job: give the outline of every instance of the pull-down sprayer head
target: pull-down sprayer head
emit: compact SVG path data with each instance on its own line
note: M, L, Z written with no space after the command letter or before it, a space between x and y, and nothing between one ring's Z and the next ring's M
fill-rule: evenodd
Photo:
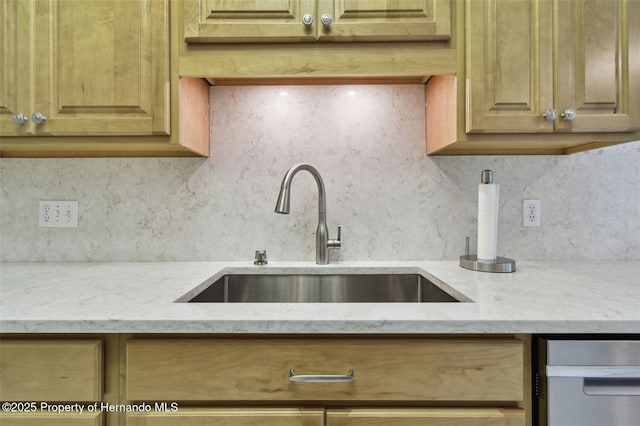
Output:
M290 185L285 186L283 181L278 197L275 210L276 213L285 214L290 214Z

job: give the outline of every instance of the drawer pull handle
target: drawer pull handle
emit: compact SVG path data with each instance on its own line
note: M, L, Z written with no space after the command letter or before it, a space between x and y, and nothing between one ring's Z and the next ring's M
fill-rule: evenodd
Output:
M308 375L302 375L296 374L292 368L289 374L289 380L292 382L322 383L332 383L351 382L355 381L355 376L353 370L350 370L347 374L341 375L318 374Z

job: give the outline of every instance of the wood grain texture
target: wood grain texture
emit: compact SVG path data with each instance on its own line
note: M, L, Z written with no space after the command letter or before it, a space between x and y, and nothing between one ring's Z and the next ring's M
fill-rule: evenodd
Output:
M46 115L47 123L36 127L36 133L43 135L134 135L167 133L168 124L166 88L169 80L168 67L168 9L166 0L154 1L106 1L79 2L72 0L35 2L35 75L34 84L35 102L32 109Z
M196 152L204 154L208 156L210 148L209 141L210 129L209 108L210 96L209 85L205 80L198 78L181 78L179 82L179 116L180 144Z
M553 107L553 93L551 36L552 18L549 0L490 0L482 1L466 0L466 68L467 102L466 132L509 133L541 133L553 131L553 122L544 120L542 116L545 110Z
M473 408L355 408L353 409L327 409L327 426L525 426L525 410L513 409Z
M34 125L30 122L23 124L14 124L11 119L12 113L22 113L29 118L31 113L31 85L30 78L32 74L32 58L29 54L33 40L32 34L30 30L33 17L33 9L27 1L1 1L0 6L0 65L0 136L17 136L34 134Z
M35 413L0 413L0 423L4 426L100 426L104 424L105 413L100 411L89 413L85 411L81 414L76 412L68 413L47 413L43 412Z
M455 74L433 76L429 79L425 87L426 105L426 152L429 154L443 148L457 140L457 100L456 91L458 82Z
M279 400L308 401L340 400L349 401L520 401L523 395L523 341L516 339L397 339L371 339L336 340L328 339L133 339L127 343L126 394L128 399L141 401L166 400L214 401L218 400L273 401ZM344 374L353 369L357 380L349 383L294 383L287 380L291 368L298 374Z
M554 40L556 89L556 106L559 113L568 108L576 109L577 115L573 121L557 120L556 127L558 131L583 132L627 131L640 129L640 69L637 58L640 51L640 32L638 28L640 20L640 2L633 0L620 0L605 2L594 0L577 0L570 2L558 1L554 3L555 25L554 31L556 35Z
M260 408L246 407L244 408L181 408L175 412L163 413L159 412L149 413L131 413L127 415L127 426L173 426L177 425L186 426L253 426L257 425L264 426L324 426L324 409L292 408Z
M451 36L451 0L404 0L396 1L362 0L358 1L348 0L318 0L318 15L328 14L334 19L330 27L316 26L317 38L322 41L434 41L449 40Z
M456 123L444 120L436 124L450 129L442 138L427 137L427 154L432 155L550 155L568 154L638 140L640 136L636 126L617 121L621 127L614 128L603 125L596 129L589 130L576 128L572 131L546 131L542 114L546 108L544 104L551 103L560 112L556 98L546 101L548 95L541 95L538 101L531 95L530 105L539 104L539 117L534 114L535 109L516 111L494 101L499 98L494 93L500 93L503 100L513 86L501 72L510 68L501 66L496 45L497 36L489 34L491 25L497 29L497 16L504 12L497 10L504 2L500 0L470 0L457 3L456 14L456 28L468 28L466 37L457 38L456 47L458 62L458 80L456 88L451 88L449 96L457 98L456 116L448 118ZM640 55L630 54L640 50L640 26L629 24L640 20L640 1L616 0L619 4L615 8L622 22L618 27L622 35L619 41L619 52L628 52L628 70L619 70L621 76L628 71L628 85L622 76L618 84L620 107L615 113L633 123L640 109ZM533 53L523 47L523 54L530 65L528 71L530 78L536 75L536 64L542 69L549 68L548 56L553 57L554 52L553 27L540 24L553 19L554 5L561 3L565 8L573 2L555 2L551 0L527 1L528 6L519 15L535 21L522 26L530 29L529 45L535 46L537 37L540 49ZM543 89L545 79L551 81L546 87L553 87L565 83L555 77L562 74L553 68L548 74L539 73L540 93L550 93ZM435 87L429 86L440 80L432 78L427 83L427 96ZM434 110L427 108L427 130L432 125L430 115ZM484 64L491 60L492 72L486 72ZM517 50L507 49L502 54L514 55ZM597 124L599 119L605 120L606 114L589 122ZM487 37L493 39L489 47L485 47ZM526 43L526 39L514 38L514 42ZM485 58L485 48L494 53ZM525 99L514 91L514 99ZM485 11L493 19L484 20ZM452 129L455 125L455 138L451 138ZM569 126L577 125L581 120L575 120ZM530 95L536 91L529 84ZM501 86L497 85L502 79L507 83ZM508 37L500 43L506 44L510 41ZM472 37L469 32L474 30L477 36ZM473 129L473 133L467 133L467 128ZM501 17L502 22L510 22ZM604 2L610 5L615 2Z
M451 0L407 0L393 1L305 0L285 1L281 0L241 1L213 0L186 0L184 4L184 37L188 43L221 43L250 42L254 43L336 41L428 41L449 40L451 36ZM305 13L313 16L314 22L308 26L302 25L302 17ZM331 26L324 26L319 20L324 13L332 17Z
M3 340L0 346L0 398L4 401L68 401L73 402L100 401L103 394L103 363L102 340L39 340L25 341Z
M13 61L4 74L0 71L0 123L0 157L152 157L208 155L208 143L203 143L195 149L181 145L179 126L179 116L187 117L194 122L207 119L191 113L190 108L178 109L179 85L177 60L169 62L169 49L178 53L178 25L172 32L168 32L168 8L177 9L181 4L164 0L145 0L140 2L128 0L120 2L96 2L96 11L102 11L107 15L95 17L101 30L96 32L107 36L104 41L91 37L84 41L77 33L83 29L93 29L90 20L73 30L67 23L60 36L50 36L41 48L56 53L58 48L71 44L75 48L65 54L84 56L82 48L91 48L85 59L77 63L67 64L59 58L39 58L40 67L61 69L62 82L70 82L70 92L60 92L60 85L53 87L46 103L54 102L51 108L60 110L57 99L59 93L70 100L67 104L79 104L83 107L75 113L72 108L63 107L60 115L45 113L48 117L47 125L37 127L38 136L32 136L36 131L36 125L30 122L17 132L7 112L22 108L28 116L33 109L31 89L45 90L30 82L35 78L28 61ZM7 57L12 58L14 42L24 45L22 51L28 60L33 54L32 22L35 18L35 2L24 0L14 0L0 3L0 29L13 36L0 45L0 61ZM37 2L39 20L45 20L37 32L41 35L64 22L73 22L76 16L91 17L91 3L52 0ZM133 41L127 40L121 47L134 43L132 49L140 53L140 57L129 58L132 53L122 52L124 56L114 56L111 62L99 56L113 50L116 41L132 36ZM150 108L119 102L130 96L145 99ZM95 95L109 85L121 87L105 99ZM112 9L122 9L118 16L132 12L123 21L113 22ZM127 81L133 71L146 81ZM89 71L90 67L99 67L97 73L85 74L76 71ZM20 87L18 96L4 88ZM59 129L64 136L51 136L53 129ZM28 84L12 81L13 74ZM58 84L49 76L44 84ZM150 70L150 75L140 74L139 70ZM97 47L88 44L96 40L101 44ZM53 122L66 123L61 128ZM114 37L108 36L110 29L115 33ZM140 22L128 22L138 17ZM110 71L105 65L114 65ZM120 57L117 67L113 64ZM4 76L10 81L5 85Z
M184 39L189 43L200 42L207 43L252 42L267 43L271 42L296 41L314 41L313 29L302 24L302 15L307 14L314 15L317 26L319 19L315 13L315 0L305 0L285 1L281 0L239 1L217 0L184 0Z

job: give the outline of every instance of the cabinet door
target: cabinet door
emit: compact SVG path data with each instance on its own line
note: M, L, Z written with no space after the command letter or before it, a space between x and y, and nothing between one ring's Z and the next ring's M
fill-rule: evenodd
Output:
M196 409L180 407L176 412L169 412L153 411L149 413L127 413L127 426L173 426L177 425L186 426L252 426L256 425L265 426L324 426L324 409L286 408L253 408L249 407L237 408L207 408Z
M542 116L545 110L553 107L552 56L551 46L552 26L551 4L549 0L466 0L466 62L467 104L466 131L474 133L529 133L553 131L553 121L546 121Z
M0 397L2 401L62 401L81 402L100 401L103 394L103 355L102 342L98 340L3 340L0 346Z
M451 0L402 0L390 1L368 0L318 0L318 21L322 15L327 14L332 18L332 23L328 26L318 25L318 38L341 41L370 40L384 41L389 40L446 40L450 39L451 19Z
M325 426L454 426L525 426L525 415L524 410L515 409L469 408L384 408L380 409L374 408L363 408L361 409L328 409L326 415L327 421Z
M79 412L61 413L48 413L44 412L28 413L0 413L0 423L3 426L99 426L104 424L105 419L101 411L89 413L85 410L80 414Z
M576 110L576 118L571 121L558 120L558 129L564 131L628 131L640 128L640 2L633 0L602 1L598 0L576 0L572 1L554 0L555 25L556 79L556 107L559 114L567 108Z
M190 42L273 42L314 40L313 28L318 25L317 18L313 24L305 26L302 21L303 15L310 14L315 18L314 0L184 0L184 23L185 41Z
M110 1L42 0L35 3L35 103L33 110L42 113L48 120L35 128L38 134L61 135L111 135L168 134L168 110L169 94L167 4L165 0L128 0Z
M33 134L33 127L30 120L23 124L17 124L12 121L12 113L21 113L29 119L30 113L30 95L31 57L30 52L32 39L30 30L33 10L30 2L23 0L8 0L0 2L0 135L7 136L13 136Z

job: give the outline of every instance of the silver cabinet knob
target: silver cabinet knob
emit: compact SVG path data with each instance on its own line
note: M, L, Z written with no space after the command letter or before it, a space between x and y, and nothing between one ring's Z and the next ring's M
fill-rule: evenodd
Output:
M570 121L576 118L576 111L573 109L566 109L561 115L562 120L569 121Z
M552 121L556 119L557 117L557 111L554 109L547 109L543 115L544 119L548 121Z
M11 117L13 123L18 124L24 124L28 122L28 118L23 114L19 112L15 112L17 113L13 113Z
M331 25L332 21L332 17L328 14L323 14L321 17L321 22L323 26L328 27Z
M302 18L302 23L306 26L308 27L312 25L314 21L313 18L314 17L310 14L304 14Z
M34 123L39 124L44 124L46 121L46 117L39 112L36 112L32 114L31 118Z

